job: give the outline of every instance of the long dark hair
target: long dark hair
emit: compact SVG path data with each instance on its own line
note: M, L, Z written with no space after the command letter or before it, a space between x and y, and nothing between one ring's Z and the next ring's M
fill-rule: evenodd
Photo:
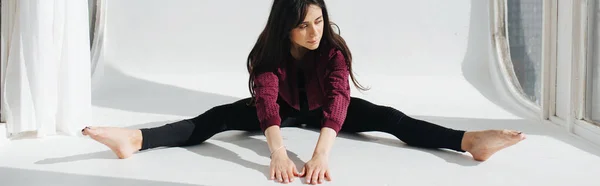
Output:
M320 45L318 50L325 50L332 47L340 50L343 54L350 72L350 76L355 86L361 90L367 90L357 82L352 72L352 55L344 39L338 34L333 31L334 24L330 22L328 12L324 0L274 0L266 26L260 35L255 45L251 51L247 59L247 68L250 75L248 86L253 99L254 97L254 79L256 75L265 72L273 72L279 67L284 64L284 61L289 58L291 47L290 32L302 22L307 13L307 8L311 5L318 5L322 10L324 25L323 34Z

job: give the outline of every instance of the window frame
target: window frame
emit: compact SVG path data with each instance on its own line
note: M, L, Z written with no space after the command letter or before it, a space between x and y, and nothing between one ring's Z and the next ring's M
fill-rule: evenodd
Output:
M570 131L576 135L600 145L600 124L597 122L588 121L585 117L586 109L587 94L589 73L590 63L592 62L589 50L590 50L589 44L588 42L591 34L593 34L591 24L594 20L589 18L589 14L593 12L593 1L583 0L573 0L573 30L574 46L573 50L575 53L573 56L572 66L571 85L572 89L571 104L573 107L571 114L567 121Z
M570 7L563 7L565 8L569 8L573 11L571 20L572 28L572 60L570 63L571 68L570 75L570 96L569 113L568 118L563 120L567 121L563 124L569 132L600 145L600 126L588 121L585 118L586 100L587 79L588 75L589 51L588 40L591 27L589 27L591 21L588 16L591 8L594 8L590 4L591 1L583 0L573 0ZM556 69L556 71L565 70L563 69Z
M504 85L512 98L521 106L537 114L542 123L564 127L566 131L600 146L600 123L589 121L585 119L587 81L589 65L588 40L590 32L588 13L592 7L589 0L544 0L543 7L542 52L542 62L540 75L541 83L541 89L540 106L527 98L515 75L512 63L508 38L507 1L503 0L490 1L491 21L492 56L498 66ZM569 88L567 95L558 96L557 88L559 76L559 72L569 78L565 86ZM568 100L567 108L560 108L568 110L567 116L559 117L557 113L557 103L561 99ZM558 59L558 54L566 56L567 60ZM558 69L559 63L570 67ZM557 27L561 19L561 30ZM559 7L562 13L559 14Z

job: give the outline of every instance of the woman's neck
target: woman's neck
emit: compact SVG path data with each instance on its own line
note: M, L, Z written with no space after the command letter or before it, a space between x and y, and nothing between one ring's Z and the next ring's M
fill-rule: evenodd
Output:
M308 51L308 49L304 48L304 47L293 44L290 52L292 56L295 60L302 60L302 59Z

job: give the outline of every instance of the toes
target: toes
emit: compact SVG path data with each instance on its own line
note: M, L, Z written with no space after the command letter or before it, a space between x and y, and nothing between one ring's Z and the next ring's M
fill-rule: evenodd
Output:
M81 130L81 131L83 135L88 135L89 133L89 131L90 127L86 127Z
M96 129L88 127L87 127L83 129L83 134L86 135L94 136L98 135L98 131Z
M521 140L523 140L527 138L527 136L523 133L522 133L519 135Z
M525 139L526 137L525 133L524 133L521 131L513 131L513 136L517 137L521 140Z
M513 130L504 130L503 132L504 134L508 134L514 136L520 136L525 134L521 131Z

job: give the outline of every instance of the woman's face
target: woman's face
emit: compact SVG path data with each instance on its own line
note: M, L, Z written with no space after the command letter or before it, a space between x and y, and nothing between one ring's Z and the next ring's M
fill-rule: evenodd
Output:
M291 31L291 38L292 44L299 48L299 46L310 50L314 50L318 48L321 40L324 26L323 20L322 11L320 7L315 5L309 5L306 16L303 22Z

